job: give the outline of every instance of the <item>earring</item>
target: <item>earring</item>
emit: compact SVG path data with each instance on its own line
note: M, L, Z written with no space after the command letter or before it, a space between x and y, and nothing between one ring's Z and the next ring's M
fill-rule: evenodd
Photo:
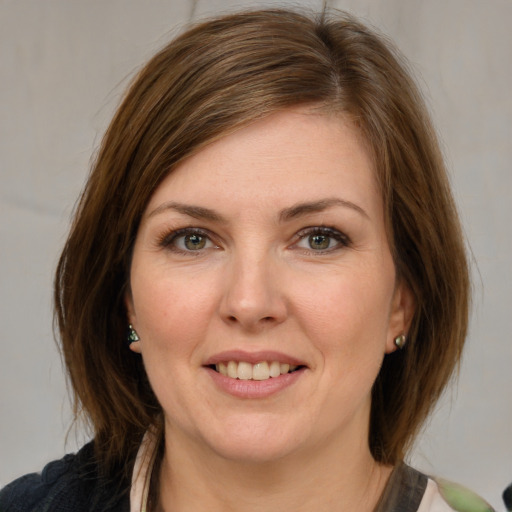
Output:
M400 334L399 336L395 337L394 342L395 346L400 350L401 350L404 348L406 341L406 335L404 334Z
M140 341L140 339L137 333L131 324L129 324L128 328L127 339L128 345L129 345L134 342Z

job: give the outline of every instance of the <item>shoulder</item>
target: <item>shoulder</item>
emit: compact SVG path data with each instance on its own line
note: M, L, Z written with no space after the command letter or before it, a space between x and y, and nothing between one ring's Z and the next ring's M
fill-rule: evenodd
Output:
M93 442L86 444L77 454L67 455L61 459L48 463L41 473L28 474L19 478L0 490L0 512L36 512L46 510L55 510L79 512L83 510L102 510L121 511L125 509L121 504L125 502L120 499L112 500L112 489L98 477L97 466L94 459ZM114 492L119 497L123 494Z
M448 481L444 479L433 477L429 477L428 484L422 502L417 512L494 512L494 509L482 498L472 491L459 484Z
M385 490L377 508L375 512L494 512L493 508L475 493L459 485L440 478L430 477L403 463L396 466L388 482Z

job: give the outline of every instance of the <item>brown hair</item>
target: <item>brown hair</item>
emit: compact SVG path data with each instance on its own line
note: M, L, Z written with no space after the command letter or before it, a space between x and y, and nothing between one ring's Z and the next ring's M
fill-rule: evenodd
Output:
M307 103L349 116L362 133L372 156L383 196L389 239L399 278L406 280L415 297L416 310L405 349L386 356L373 390L369 446L376 461L393 464L401 459L450 378L460 357L468 322L469 282L464 243L439 146L421 97L400 56L385 39L344 13L330 12L314 17L287 10L268 10L233 14L195 25L159 52L137 75L105 135L97 160L78 204L72 228L57 268L55 287L55 308L65 361L74 392L76 412L83 411L94 428L96 453L106 472L118 465L129 469L144 431L161 421L161 409L149 385L141 359L126 348L127 321L123 298L128 280L131 253L141 216L150 197L163 178L180 162L209 143L250 122L281 109Z

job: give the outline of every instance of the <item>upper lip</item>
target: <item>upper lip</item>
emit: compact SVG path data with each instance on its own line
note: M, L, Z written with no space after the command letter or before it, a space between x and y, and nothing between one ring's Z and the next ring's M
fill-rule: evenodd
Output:
M287 363L291 365L300 366L307 366L305 362L295 357L279 352L270 350L266 351L249 352L241 350L230 350L218 353L208 358L204 364L204 366L208 366L230 361L245 362L255 364L265 361L270 362L276 361L283 364Z

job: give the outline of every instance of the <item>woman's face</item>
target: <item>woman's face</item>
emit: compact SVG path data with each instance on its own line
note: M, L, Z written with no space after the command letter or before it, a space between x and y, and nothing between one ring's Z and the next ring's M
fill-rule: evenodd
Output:
M386 236L382 200L368 155L354 128L340 117L321 115L305 109L295 109L276 113L212 144L179 165L155 191L143 216L135 244L130 277L131 290L126 299L130 320L142 340L131 347L141 353L150 382L165 414L167 438L232 460L267 461L290 455L338 447L367 450L371 389L385 354L394 349L393 338L405 331L412 311L410 292L395 279L395 270Z

